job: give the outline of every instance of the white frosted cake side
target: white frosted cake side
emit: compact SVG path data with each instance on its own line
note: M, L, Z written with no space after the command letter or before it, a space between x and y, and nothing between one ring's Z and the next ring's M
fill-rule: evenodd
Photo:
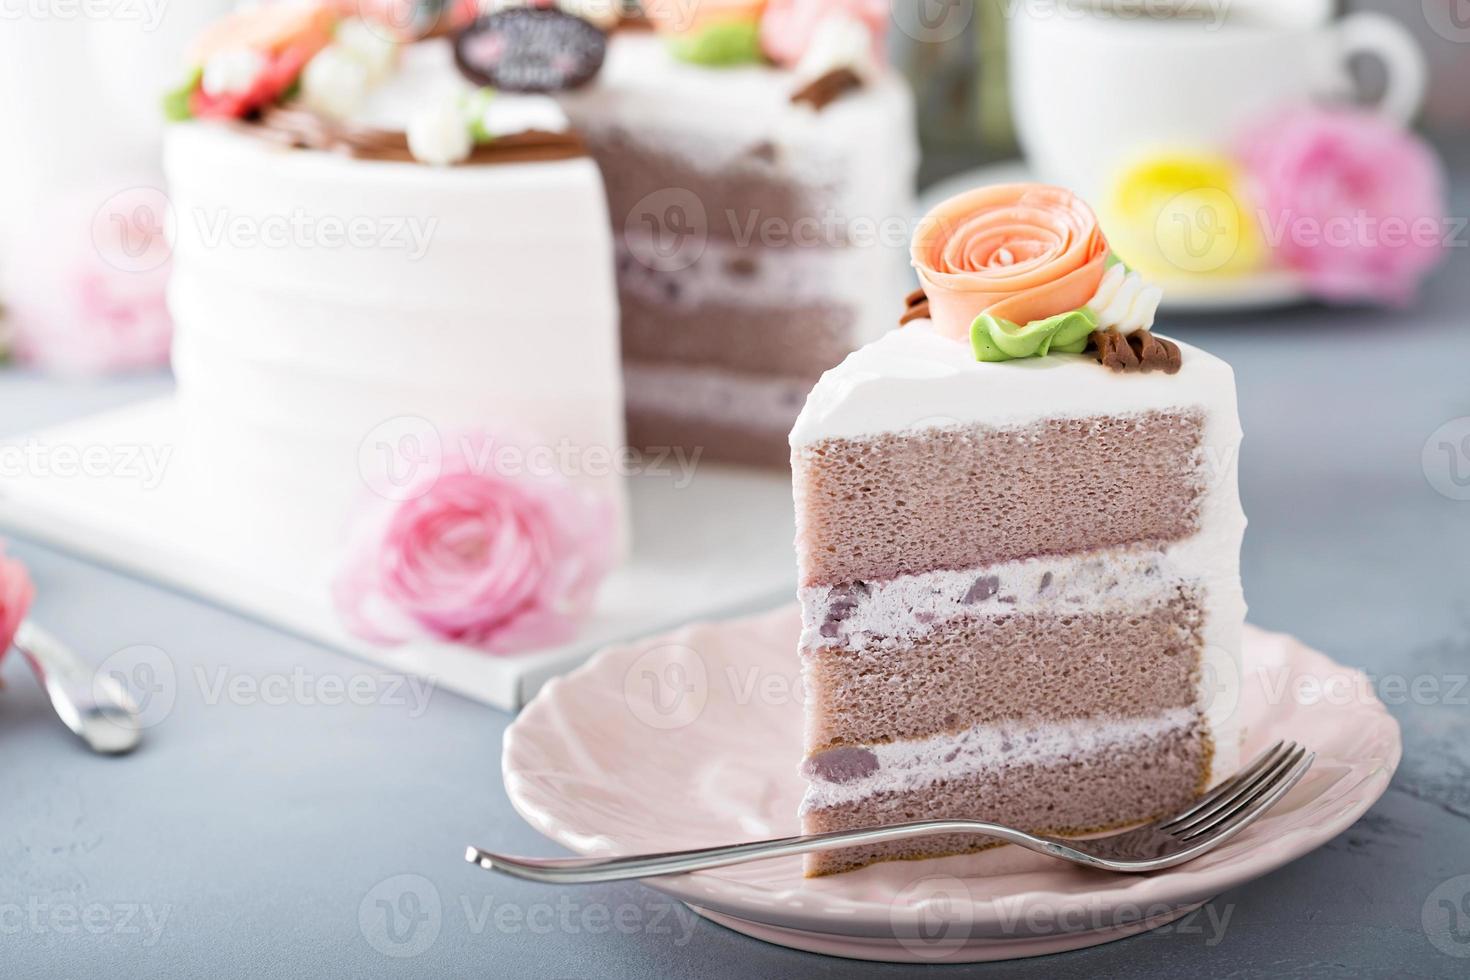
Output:
M239 548L328 566L337 557L353 505L380 480L395 480L421 449L426 428L446 441L467 429L527 437L574 463L570 476L605 490L624 514L624 487L608 462L624 444L612 245L600 175L590 158L443 168L276 147L260 138L214 124L186 123L169 129L165 159L177 230L170 304L178 327L173 357L187 441L179 457L211 509L237 528Z

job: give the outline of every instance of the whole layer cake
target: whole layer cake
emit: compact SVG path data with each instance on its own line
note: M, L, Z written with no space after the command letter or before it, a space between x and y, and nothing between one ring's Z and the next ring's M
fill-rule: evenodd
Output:
M760 63L713 65L686 61L668 35L622 29L611 37L605 69L591 84L558 97L603 170L618 247L618 281L630 441L636 446L683 446L711 458L785 466L786 437L808 390L823 371L891 324L891 295L900 279L918 157L911 94L898 74L873 65L868 52L839 50L809 69ZM848 57L864 64L861 84L828 101L792 100L828 68ZM858 27L858 47L871 42Z
M355 504L423 475L462 433L487 431L547 450L562 475L607 502L612 522L622 525L625 492L616 467L587 462L613 459L624 445L612 244L601 176L551 97L479 90L458 72L448 39L396 44L377 26L338 17L325 5L276 5L237 15L203 40L182 121L166 133L165 164L177 228L169 302L177 326L173 357L186 440L179 457L212 513L226 516L232 552L329 571L340 559ZM297 98L263 98L265 82L303 46L313 53L293 85Z
M806 708L804 831L818 832L948 816L990 820L1040 832L1072 834L1119 827L1179 808L1237 765L1239 736L1228 697L1215 697L1237 675L1244 609L1237 562L1244 525L1235 478L1239 429L1232 369L1203 351L1149 334L1157 294L1112 259L1088 209L1062 190L1024 186L983 191L948 203L920 229L913 249L926 295L916 295L908 324L850 356L815 387L792 433ZM843 850L808 859L811 874L840 872L876 861L966 852L994 842L958 836Z

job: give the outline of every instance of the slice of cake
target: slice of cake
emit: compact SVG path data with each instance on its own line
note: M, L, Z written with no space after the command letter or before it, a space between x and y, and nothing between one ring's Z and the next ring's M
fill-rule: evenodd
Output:
M1088 207L1067 192L1030 184L973 191L941 206L918 228L912 252L924 289L912 297L906 325L850 356L816 385L792 433L806 713L804 831L818 832L931 818L968 817L1049 833L1075 834L1119 827L1179 808L1237 765L1238 737L1226 698L1213 696L1238 674L1244 607L1237 564L1244 525L1235 479L1239 430L1232 370L1215 356L1150 334L1159 292L1114 261ZM812 855L809 874L835 873L882 861L975 851L995 842L958 835Z
M824 371L891 326L891 295L902 277L918 157L912 95L899 74L875 60L888 10L871 25L841 15L856 5L835 5L828 21L793 24L786 5L723 0L703 5L647 4L660 30L621 29L611 35L605 67L593 83L558 96L603 171L618 252L618 288L630 443L636 446L699 449L705 458L785 467L788 434L809 389Z

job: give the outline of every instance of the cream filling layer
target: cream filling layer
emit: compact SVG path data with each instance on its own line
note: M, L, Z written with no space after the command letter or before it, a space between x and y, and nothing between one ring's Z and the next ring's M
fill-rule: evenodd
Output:
M1021 722L976 726L959 733L866 747L875 758L877 768L865 777L839 782L810 779L800 813L855 803L874 794L915 792L940 781L958 779L995 770L1028 766L1044 766L1083 756L1134 750L1140 745L1183 731L1199 723L1200 715L1194 708L1176 708L1154 716L1138 718L1091 718L1035 725Z
M787 432L800 410L811 384L808 380L770 375L756 375L686 364L653 364L645 362L624 362L624 379L627 407L632 411L718 423L745 429L780 434Z
M801 247L762 242L755 235L746 247L722 238L694 239L677 247L667 232L625 228L615 235L620 288L646 301L682 310L693 310L708 304L785 309L797 304L824 305L840 308L855 319L863 310L878 309L890 319L895 278L893 252L872 247L825 245Z
M802 648L806 649L839 646L862 650L871 645L906 647L939 624L966 615L998 616L1027 613L1068 614L1142 609L1170 599L1179 587L1198 581L1187 542L1155 549L1135 546L1018 560L962 570L937 570L878 582L841 586L810 586L799 591L803 614Z

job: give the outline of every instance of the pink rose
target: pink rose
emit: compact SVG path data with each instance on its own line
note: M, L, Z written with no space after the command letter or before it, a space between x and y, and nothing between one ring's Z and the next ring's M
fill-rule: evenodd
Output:
M850 17L868 27L872 35L874 63L884 64L886 37L891 9L887 0L769 0L761 21L761 43L767 56L783 67L796 68L817 35L822 22L832 16Z
M1354 109L1299 108L1285 111L1250 131L1241 143L1241 155L1262 206L1264 231L1283 263L1303 273L1310 287L1327 300L1409 301L1424 276L1441 261L1446 227L1444 177L1434 152L1419 138L1377 115Z
M170 212L163 192L144 183L125 182L74 194L38 209L6 266L0 297L6 307L15 356L24 363L62 374L89 375L163 367L167 364L173 325L164 301L171 256L167 233Z
M514 474L496 472L497 449L531 442L509 443L478 434L459 441L460 452L445 459L437 475L422 482L400 501L378 501L362 515L334 588L337 606L349 629L371 642L396 643L419 637L462 643L498 655L568 641L590 609L597 586L615 561L616 524L605 505L557 476L540 472L526 455Z
M27 614L34 597L34 587L26 568L18 562L8 558L0 545L0 661L4 658L10 647L16 632Z

